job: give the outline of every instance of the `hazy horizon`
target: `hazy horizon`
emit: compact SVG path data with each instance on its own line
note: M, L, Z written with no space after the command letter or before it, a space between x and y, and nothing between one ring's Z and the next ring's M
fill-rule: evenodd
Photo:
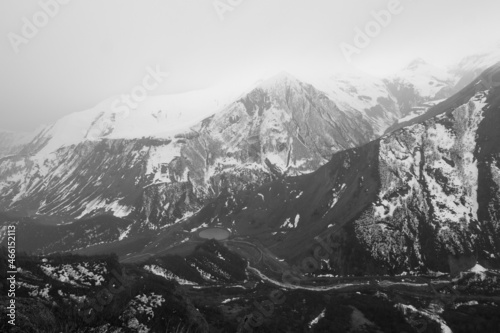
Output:
M126 93L143 80L148 68L158 67L170 75L150 95L167 94L189 91L229 82L244 85L264 74L282 69L293 72L316 71L330 72L360 70L380 77L397 71L419 56L437 67L451 66L465 56L496 47L498 40L494 33L500 26L496 14L500 8L500 3L490 0L459 2L449 0L431 1L400 0L397 13L391 16L386 26L349 63L341 50L342 43L353 44L357 26L362 29L375 18L373 12L387 11L393 1L330 1L326 0L300 1L281 0L219 1L227 6L215 8L213 0L147 1L116 0L60 1L46 24L39 28L35 36L28 38L22 35L25 18L31 21L42 10L42 4L51 4L51 0L27 0L22 2L9 0L0 4L1 29L4 37L0 43L2 96L0 106L2 110L0 128L15 131L32 131L43 123L48 124L67 114L88 109L113 96ZM13 47L14 34L26 39ZM235 4L229 11L227 3Z

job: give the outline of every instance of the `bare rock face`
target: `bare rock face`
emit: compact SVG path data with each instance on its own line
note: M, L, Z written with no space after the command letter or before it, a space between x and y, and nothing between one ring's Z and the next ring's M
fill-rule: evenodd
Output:
M498 216L500 199L499 172L500 135L496 129L500 124L500 87L478 89L478 85L486 76L497 75L494 68L452 98L430 109L427 115L418 118L380 139L359 147L334 154L330 162L310 174L278 180L262 186L254 191L220 197L215 205L222 209L205 208L193 217L191 227L206 221L232 229L236 235L256 238L280 257L297 263L312 253L317 236L325 235L337 244L324 268L336 273L345 274L361 273L444 272L457 271L457 267L469 266L476 260L485 265L498 267L500 263L500 232Z
M416 59L405 68L397 74L386 79L386 83L393 95L397 98L401 112L406 116L415 107L423 103L434 100L444 99L449 97L456 91L455 87L457 83L465 74L463 73L449 72L436 67L428 63L421 59ZM469 83L481 73L479 72L476 76L464 78ZM460 89L465 87L461 85Z
M0 161L0 210L12 212L25 216L52 216L65 221L106 214L134 219L141 225L141 229L153 229L185 219L201 209L206 202L222 194L255 189L264 184L284 177L312 172L329 160L334 153L361 145L375 139L399 117L395 101L388 91L379 92L386 99L376 114L345 106L340 107L323 92L284 73L261 84L219 112L185 131L170 138L113 139L100 132L102 137L90 138L88 134L97 132L95 126L104 114L94 111L97 121L88 120L90 128L85 130L87 139L52 150L47 147L57 147L58 133L72 133L66 126L74 126L68 119L43 131L19 154Z
M356 236L366 247L377 261L386 263L390 268L412 270L425 267L435 270L448 271L458 263L471 257L496 265L500 263L499 252L498 203L500 192L497 180L499 139L493 128L499 121L498 87L475 93L476 81L455 98L462 100L467 96L472 96L468 101L449 111L446 104L441 107L448 111L435 117L399 130L380 140L379 161L380 190L374 203L364 211L363 216L355 221ZM455 265L447 260L448 256L454 257ZM496 141L495 149L490 140ZM485 73L491 77L495 73Z
M399 123L401 101L379 82L370 86L371 97L345 83L339 89L322 91L285 73L264 82L217 113L182 132L169 137L115 139L106 137L90 138L52 150L58 132L53 130L72 126L71 122L56 125L40 134L17 155L0 160L0 210L24 216L49 217L62 223L109 214L132 221L110 226L105 237L107 242L122 240L132 235L187 221L191 228L207 225L225 226L240 236L252 237L293 263L310 254L316 237L327 232L339 245L325 267L337 273L422 271L427 269L449 271L449 257L473 256L493 265L498 263L499 238L500 178L498 88L477 88L484 75L457 94L420 115ZM99 237L95 237L85 245L97 244ZM390 127L392 132L378 139ZM95 122L87 119L92 129ZM494 77L493 69L486 74Z
M450 113L441 115L426 122L405 128L381 140L379 154L379 168L381 187L376 201L364 214L362 218L355 222L357 235L371 251L372 257L382 261L390 261L393 267L406 267L415 265L426 266L426 262L440 261L436 257L445 257L449 254L469 254L474 249L475 237L470 237L472 225L478 222L478 162L474 155L476 148L476 135L480 122L484 119L483 110L486 105L486 96L481 93L472 98L468 103L459 107Z

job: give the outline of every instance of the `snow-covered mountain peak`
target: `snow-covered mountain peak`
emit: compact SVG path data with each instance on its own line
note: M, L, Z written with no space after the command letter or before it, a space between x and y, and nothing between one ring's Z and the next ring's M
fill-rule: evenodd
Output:
M326 73L313 73L305 75L300 75L299 79L304 82L308 83L324 93L330 99L337 104L340 109L347 112L355 110L363 112L378 107L385 102L389 103L392 98L387 86L382 79L360 72L355 73L351 72Z
M291 84L297 84L299 81L299 79L288 71L284 70L281 70L270 76L266 76L262 79L258 81L254 87L254 89L256 88L265 90L274 89L278 87L288 86Z
M267 81L273 82L286 81L293 81L297 80L297 78L287 70L280 70L279 72L268 79Z
M433 77L438 80L450 80L450 75L447 70L439 67L427 62L421 58L417 58L412 61L402 70L395 75L403 78L410 77L424 76L429 77Z
M74 145L86 140L154 138L169 138L187 130L207 117L219 112L256 89L280 94L291 87L294 91L308 83L321 92L342 111L368 113L368 117L377 121L376 132L378 133L390 123L405 115L415 106L427 101L446 98L463 85L467 84L477 76L474 72L500 60L500 47L494 52L470 56L464 59L454 70L448 71L430 64L421 58L417 58L397 74L385 80L362 73L347 73L311 72L283 69L269 71L252 85L244 86L239 78L207 89L160 96L148 96L146 100L131 106L123 100L124 95L112 97L87 110L67 115L53 124L37 132L37 148L44 146L41 153L46 154L54 151L61 147ZM459 75L459 71L468 71L466 75ZM462 79L457 85L457 77Z
M226 86L216 86L207 89L167 95L151 96L136 106L129 107L122 96L116 96L103 101L91 109L77 112L67 115L38 132L38 141L44 141L44 147L38 154L45 155L65 146L70 146L87 140L114 139L134 139L147 137L166 138L187 130L204 118L222 109L236 99L239 95L238 91Z
M500 44L499 44L491 48L485 49L465 57L457 64L449 68L449 72L459 79L455 87L455 92L463 88L471 82L485 70L500 61Z
M451 71L461 73L469 71L480 72L500 61L500 44L494 48L490 50L481 52L467 56L460 61L457 65L451 68Z
M405 87L412 87L418 95L425 99L432 99L437 98L438 93L444 89L453 87L457 80L455 75L444 69L431 64L420 58L417 58L411 62L405 68L388 79L389 80L403 86L398 89Z

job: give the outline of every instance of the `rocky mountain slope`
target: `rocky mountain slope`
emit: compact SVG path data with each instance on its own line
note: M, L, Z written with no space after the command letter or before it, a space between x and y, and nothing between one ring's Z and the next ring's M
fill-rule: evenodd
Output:
M200 210L190 217L180 215L175 226L144 234L144 224L122 219L92 219L48 228L29 221L16 222L21 234L35 235L22 244L27 250L40 252L75 251L90 245L104 245L101 249L112 250L123 256L133 252L147 254L146 258L156 251L179 245L193 237L193 231L208 227L226 227L236 237L257 245L292 265L311 255L318 238L327 235L330 243L337 244L330 257L321 264L320 271L326 274L381 274L447 272L455 273L479 261L485 267L500 266L498 235L499 188L498 176L499 164L498 135L500 96L498 67L493 67L453 97L432 108L424 115L399 124L390 134L364 145L334 154L330 161L314 172L291 177L270 162L269 179L259 185L258 171L248 181L252 186L233 189L230 176L220 179L220 189L206 205L199 204ZM206 123L195 140L210 137L211 124L218 124L216 116ZM183 197L183 204L196 202L195 195ZM12 224L15 219L4 218L4 223ZM244 108L239 115L247 114ZM209 152L219 152L212 147Z
M122 137L118 134L130 121L118 115L106 111L106 102L90 111L68 116L40 133L19 155L3 159L0 164L0 209L22 215L59 217L64 221L110 212L118 217L128 216L142 221L144 228L152 228L176 222L201 208L203 203L225 191L235 191L256 186L281 177L314 171L328 160L333 153L369 142L377 137L400 117L395 101L388 91L371 89L373 97L365 97L362 90L357 92L359 101L370 100L346 107L337 105L325 93L287 74L281 74L262 83L218 113L186 128L187 120L171 121L170 113L166 113L159 127L168 131L146 137L138 128L139 136ZM372 111L357 108L376 104ZM111 123L103 120L110 117L116 122L112 128ZM138 122L151 130L149 123ZM147 115L136 115L143 119Z
M386 79L386 83L393 94L397 97L400 102L399 107L404 115L408 115L413 108L417 107L423 103L434 100L440 100L451 96L456 84L460 77L446 70L438 68L428 63L422 59L418 58L413 61L405 68L396 74ZM477 75L469 79L471 82Z
M461 90L485 70L490 67L497 63L500 58L500 45L498 45L491 49L485 50L468 56L463 59L457 64L451 67L449 70L450 73L459 79L454 90L457 91Z
M287 73L282 73L257 84L243 95L215 89L154 99L129 112L118 112L112 106L115 100L111 99L90 110L73 114L40 131L31 142L15 150L16 154L0 159L0 211L61 225L105 214L127 219L124 225L103 237L126 237L142 231L152 230L184 221L218 197L231 196L274 182L286 182L286 177L310 173L327 163L335 153L363 145L380 137L383 133L411 122L433 105L429 100L445 96L454 81L438 69L417 60L394 80L403 82L409 93L402 93L389 81L358 75L311 77L299 79ZM199 121L188 115L213 114ZM416 105L419 111L413 114Z
M223 226L233 231L234 235L257 240L279 257L295 263L312 253L315 236L326 234L339 244L324 267L326 271L348 274L419 272L439 271L444 272L454 271L463 263L477 260L487 267L498 267L500 263L500 232L497 213L500 209L499 156L499 140L497 128L500 124L500 69L496 66L488 70L458 94L429 110L427 114L414 120L380 139L363 146L338 153L326 164L313 173L272 182L253 191L221 195L216 201L190 220L189 229L205 223L211 226Z

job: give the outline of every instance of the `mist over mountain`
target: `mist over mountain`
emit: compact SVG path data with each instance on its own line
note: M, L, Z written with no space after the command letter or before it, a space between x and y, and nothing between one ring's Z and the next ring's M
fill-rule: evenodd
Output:
M308 75L279 72L243 90L216 87L185 93L152 97L133 108L124 107L119 97L109 98L93 108L68 115L30 134L0 130L0 243L7 248L13 225L16 232L17 266L19 315L27 318L22 327L27 332L64 330L78 332L238 332L250 331L329 332L336 326L342 332L458 332L465 322L494 331L498 326L500 250L500 55L496 52L470 56L444 70L417 58L393 76L378 78L361 73ZM1 296L2 314L7 316L8 297ZM4 249L1 264L8 266L8 249ZM97 306L103 287L109 295Z

